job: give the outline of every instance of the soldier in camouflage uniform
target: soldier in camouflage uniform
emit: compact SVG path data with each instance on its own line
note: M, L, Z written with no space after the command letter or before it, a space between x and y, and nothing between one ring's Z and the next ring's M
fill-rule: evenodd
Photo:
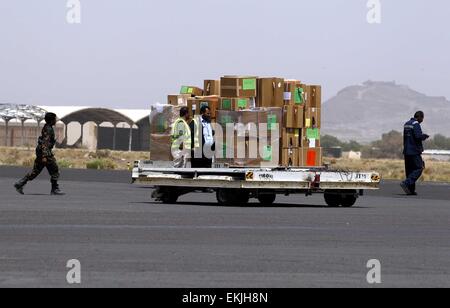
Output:
M58 182L59 176L59 169L55 158L52 152L52 150L56 142L55 133L53 127L56 125L57 117L54 113L47 113L45 116L45 120L46 124L43 128L41 137L39 138L36 150L36 158L32 172L28 174L22 179L14 185L18 193L24 194L23 190L28 181L34 180L42 171L46 167L51 177L51 182L52 186L51 191L51 195L64 195L59 188Z

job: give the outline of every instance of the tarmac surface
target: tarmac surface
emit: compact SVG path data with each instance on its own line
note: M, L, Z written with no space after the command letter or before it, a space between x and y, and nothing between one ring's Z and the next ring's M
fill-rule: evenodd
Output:
M375 258L381 262L381 287L450 287L450 186L445 184L422 184L418 186L419 197L405 197L396 182L383 183L382 190L368 193L360 199L354 208L327 208L321 195L305 198L300 195L278 198L275 206L263 208L254 201L247 207L219 207L213 194L184 195L176 205L163 205L151 200L151 189L130 185L130 172L75 170L63 170L61 184L67 196L55 197L49 195L50 185L46 172L26 187L26 196L18 195L11 185L28 171L22 168L0 167L0 287L71 287L66 280L68 260L76 259L81 262L81 287L161 287L200 288L223 287L227 288L355 287L374 287L367 282L368 261Z

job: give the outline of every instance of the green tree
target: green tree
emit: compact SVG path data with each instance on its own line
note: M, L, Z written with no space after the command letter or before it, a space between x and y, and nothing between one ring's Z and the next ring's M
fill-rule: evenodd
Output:
M362 145L357 142L353 140L352 140L347 143L344 143L342 146L343 151L347 152L349 151L353 151L357 152L361 151L362 147Z
M403 158L403 134L397 131L392 131L382 135L382 139L374 142L370 146L363 148L363 157L372 158L388 158L392 159L397 158Z
M426 149L435 150L450 150L450 138L448 138L440 134L438 134L426 141L425 146Z
M355 141L345 142L341 141L336 137L328 135L325 135L321 137L321 143L322 147L326 148L341 147L343 151L347 152L350 151L359 151L362 149L362 145Z
M322 147L327 148L340 147L342 146L342 142L336 137L328 135L325 135L321 137L321 143Z

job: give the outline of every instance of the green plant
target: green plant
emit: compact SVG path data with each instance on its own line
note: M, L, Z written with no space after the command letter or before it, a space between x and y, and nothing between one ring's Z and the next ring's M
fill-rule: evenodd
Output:
M109 150L97 150L95 154L96 158L101 159L109 158L111 155L111 151Z
M24 167L31 167L33 166L35 161L35 157L30 157L28 158L23 160L22 165Z
M58 161L58 166L61 168L65 169L72 168L73 166L73 165L69 160L63 159Z
M116 169L116 166L114 162L110 160L104 159L96 159L87 163L86 166L87 169L106 170L112 170Z

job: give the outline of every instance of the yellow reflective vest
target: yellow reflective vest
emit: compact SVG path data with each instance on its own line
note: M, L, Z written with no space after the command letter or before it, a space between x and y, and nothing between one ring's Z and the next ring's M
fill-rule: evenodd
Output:
M172 130L172 150L179 150L181 145L183 144L183 149L186 150L190 150L191 148L191 133L190 128L187 122L182 118L178 118L173 125Z

